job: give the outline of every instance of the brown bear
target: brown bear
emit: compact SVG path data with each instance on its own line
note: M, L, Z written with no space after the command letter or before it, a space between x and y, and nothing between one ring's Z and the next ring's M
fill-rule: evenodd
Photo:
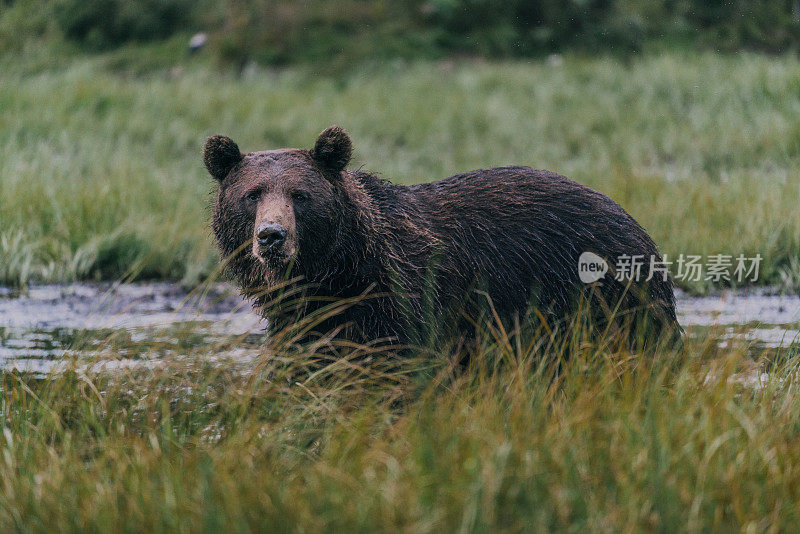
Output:
M212 224L217 243L244 295L267 315L273 329L307 321L307 329L364 342L381 339L414 344L430 334L433 323L438 331L471 335L482 312L504 322L523 316L540 318L554 327L574 314L581 302L588 302L593 316L605 325L608 318L647 316L648 336L679 333L672 283L664 269L652 269L662 260L653 241L639 224L611 198L560 175L520 166L478 170L419 185L397 185L361 170L345 170L352 153L352 143L344 129L334 125L321 133L312 149L280 149L242 154L232 139L218 134L207 139L203 151L204 166L219 183ZM640 276L616 279L613 266L638 257ZM597 277L610 268L596 283L587 284L579 262L589 253Z

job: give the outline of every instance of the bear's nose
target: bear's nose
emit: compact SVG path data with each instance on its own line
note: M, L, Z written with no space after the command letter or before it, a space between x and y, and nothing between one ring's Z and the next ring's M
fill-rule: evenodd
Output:
M283 227L277 224L262 224L258 229L256 236L259 245L271 249L278 247L286 240L286 232Z

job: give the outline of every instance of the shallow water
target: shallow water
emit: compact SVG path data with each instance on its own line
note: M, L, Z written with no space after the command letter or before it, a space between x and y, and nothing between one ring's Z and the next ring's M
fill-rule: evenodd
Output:
M180 358L192 349L221 360L247 362L258 353L258 348L264 340L264 323L238 295L231 286L221 284L189 293L172 283L148 284L79 284L34 286L21 293L0 286L0 368L44 374L74 362L86 361L83 367L114 369L136 366L154 367L165 358ZM692 297L678 293L678 318L690 337L715 328L722 343L744 340L758 347L778 348L800 343L800 298L796 295L778 295L764 289L746 292L725 292L709 297Z
M758 289L747 291L726 291L714 296L700 297L690 297L678 292L678 319L690 335L705 330L699 327L714 327L722 330L719 335L720 339L749 341L760 347L772 348L787 347L800 342L800 295L782 295L770 289Z
M264 323L229 285L220 284L190 294L173 284L84 284L33 286L22 294L0 287L0 368L42 374L84 359L91 368L125 368L133 365L151 367L164 357L180 357L192 348L208 349L207 354L219 358L235 357L241 360L254 356L264 339Z

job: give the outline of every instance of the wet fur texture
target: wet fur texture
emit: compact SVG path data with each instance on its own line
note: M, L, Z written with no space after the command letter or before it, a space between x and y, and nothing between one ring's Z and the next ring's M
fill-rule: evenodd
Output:
M396 185L365 172L344 170L353 147L343 129L334 126L321 134L312 150L293 149L250 153L238 160L228 144L215 138L203 153L215 178L229 164L220 182L212 221L218 245L244 293L270 317L272 328L280 328L340 298L357 301L315 328L321 333L335 329L340 335L360 342L389 338L400 343L419 342L433 317L442 331L470 335L473 319L493 308L504 321L526 314L532 304L553 324L573 314L581 294L587 295L595 316L601 320L620 301L619 313L646 310L657 331L678 332L672 283L656 275L648 284L627 288L607 274L601 285L586 286L579 280L577 266L581 252L592 251L614 265L619 255L644 255L643 280L648 272L647 259L659 252L643 228L613 200L558 174L526 167L503 167L467 172L434 182L409 186ZM258 250L249 246L258 217L292 222L293 256L285 263L257 257ZM275 284L302 289L294 306L275 304ZM221 144L225 151L220 158L214 158L214 145ZM263 189L256 208L248 204L256 194ZM297 280L287 285L279 283L286 279Z

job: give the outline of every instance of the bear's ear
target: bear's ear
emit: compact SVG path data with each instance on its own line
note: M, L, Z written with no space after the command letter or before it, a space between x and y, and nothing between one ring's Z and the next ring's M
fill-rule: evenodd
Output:
M233 167L242 161L243 157L236 143L228 137L220 135L213 135L206 140L203 149L203 161L209 173L215 178L220 181L224 179Z
M311 155L318 164L325 170L335 173L341 172L349 162L352 152L352 143L346 131L339 126L331 126L323 131L318 137L314 147L311 151Z

